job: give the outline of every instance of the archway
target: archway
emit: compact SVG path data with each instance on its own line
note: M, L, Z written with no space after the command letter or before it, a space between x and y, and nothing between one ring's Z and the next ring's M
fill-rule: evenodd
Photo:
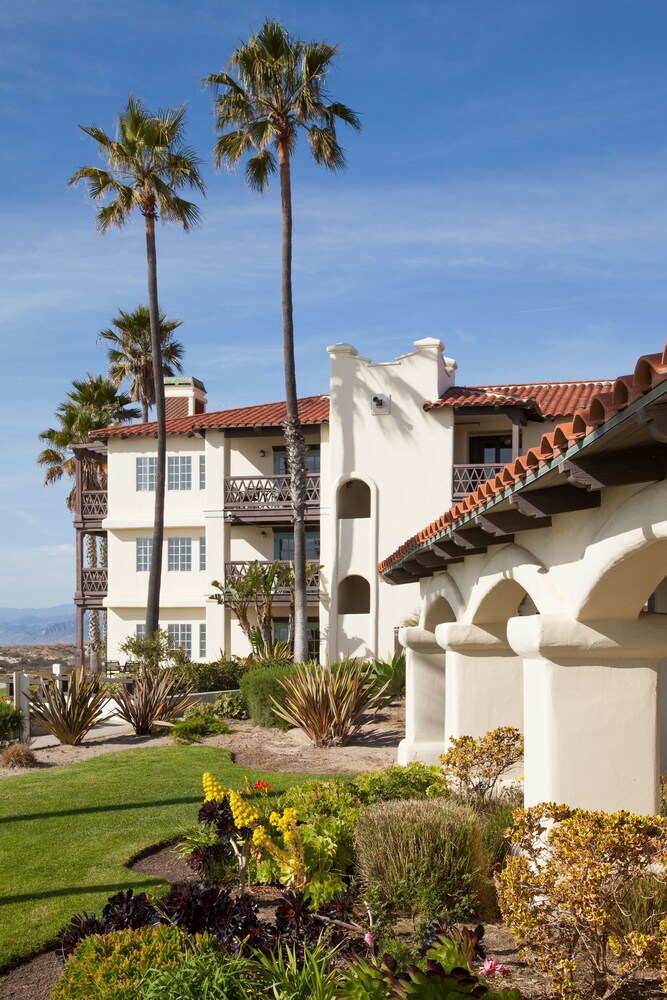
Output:
M371 490L367 483L360 479L352 478L340 485L338 492L338 501L337 505L338 517L342 519L371 518Z

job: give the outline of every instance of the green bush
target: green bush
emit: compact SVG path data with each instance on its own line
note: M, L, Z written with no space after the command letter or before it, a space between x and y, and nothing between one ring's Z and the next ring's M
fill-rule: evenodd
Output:
M142 983L139 996L143 1000L225 1000L247 1000L247 994L242 983L243 978L247 977L247 971L250 963L247 959L223 957L211 950L201 954L192 954L177 968L151 970Z
M240 682L240 690L251 719L256 725L284 729L290 728L290 723L276 716L273 710L273 699L281 705L285 704L286 694L279 681L290 675L294 668L292 664L285 664L252 669L245 673Z
M421 799L434 796L443 797L448 795L448 791L442 780L442 772L438 766L428 766L416 761L404 766L396 765L379 770L359 773L353 780L358 796L363 803L368 805L384 801L408 799Z
M380 909L407 913L419 927L439 918L452 922L466 919L484 909L488 896L488 877L491 861L482 841L477 814L467 806L445 799L381 802L367 808L358 819L355 830L355 842L358 871L366 893Z
M214 715L218 718L248 719L248 712L241 693L229 692L231 693L217 693L214 705Z
M248 670L248 666L240 661L232 660L221 660L208 663L183 663L174 665L172 669L178 680L178 690L191 690L196 692L238 690L240 684L240 680Z
M171 728L171 736L174 741L180 743L192 743L211 736L229 733L229 728L225 722L214 717L212 711L206 713L194 714L182 720L176 721Z
M0 748L6 746L10 743L18 738L21 719L21 713L19 709L15 708L11 702L0 699Z
M213 939L205 935L193 941L175 926L160 926L120 931L105 935L93 935L84 939L66 963L52 993L52 1000L137 1000L142 982L151 969L177 970L192 953L209 954L218 952L218 946Z

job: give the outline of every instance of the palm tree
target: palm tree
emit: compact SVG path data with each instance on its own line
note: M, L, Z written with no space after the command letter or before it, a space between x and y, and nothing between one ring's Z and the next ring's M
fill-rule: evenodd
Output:
M61 480L64 476L75 481L76 461L71 451L71 445L87 442L91 431L103 428L116 423L125 423L138 417L139 410L131 406L131 398L126 393L119 393L111 381L102 375L93 376L89 372L86 379L74 380L65 402L59 405L56 411L57 426L48 428L40 434L39 438L46 446L37 457L37 463L45 469L44 485L50 486ZM82 485L83 490L102 490L107 488L105 464L92 458L81 459ZM87 535L87 560L90 567L98 564L97 544L95 535ZM92 611L89 616L91 640L96 641L100 638L99 614ZM73 511L76 506L76 488L74 484L67 497L67 508ZM102 565L106 565L105 550L103 545Z
M132 313L119 310L119 315L112 320L112 328L100 331L99 339L109 342L107 357L109 365L109 377L116 386L120 386L127 378L132 380L129 392L132 399L141 404L143 423L149 420L149 408L155 404L155 384L152 354L149 308L140 304ZM160 310L159 317L160 352L162 359L162 377L169 377L182 372L183 345L172 338L173 332L183 324L181 320L168 320L164 311Z
M292 228L291 161L300 132L305 131L315 161L333 171L345 168L345 155L337 140L336 125L339 120L359 131L360 125L357 115L343 104L329 100L325 87L327 74L338 52L337 48L322 42L306 42L292 38L278 21L266 20L259 32L232 54L228 72L210 75L205 79L217 95L214 101L217 131L221 133L214 148L216 166L236 166L246 154L251 154L246 162L245 175L248 187L261 192L267 188L270 177L279 168L282 214L282 312L284 369L287 413L284 428L290 474L294 528L295 598L294 660L300 662L308 657L305 538L306 471L306 449L298 414L294 351L292 292Z
M69 185L85 180L89 197L101 205L97 214L97 228L103 235L111 226L122 228L136 208L144 216L147 254L149 312L153 369L157 374L162 368L160 344L155 228L156 218L161 217L163 222L176 222L186 231L200 220L199 208L177 195L177 191L185 185L205 193L205 186L199 171L200 160L191 149L184 145L185 108L169 109L153 114L143 107L141 101L130 96L126 107L118 115L115 140L96 125L79 127L97 143L99 154L106 160L108 169L91 166L82 167L70 178ZM162 558L166 464L166 429L164 386L162 378L155 378L155 397L157 428L157 452L153 544L146 613L146 631L149 636L158 629Z

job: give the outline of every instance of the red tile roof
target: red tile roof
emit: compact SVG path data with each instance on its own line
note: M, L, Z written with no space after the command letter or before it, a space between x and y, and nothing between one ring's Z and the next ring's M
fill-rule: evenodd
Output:
M455 529L460 521L476 510L507 491L520 485L537 469L556 462L573 445L600 428L639 398L667 380L667 342L662 353L642 356L638 360L633 374L619 377L612 383L600 383L596 392L592 394L586 407L577 409L572 420L562 424L543 436L539 445L505 466L501 473L484 483L474 492L453 506L434 522L406 541L393 553L379 564L380 573L387 574L415 552L442 535Z
M214 429L280 426L286 418L286 403L279 402L220 411L212 411L185 417L175 417L167 419L167 433L171 435L186 434L202 429L212 428ZM329 420L329 397L320 395L298 399L299 417L303 425L321 424ZM156 436L158 425L154 422L120 425L92 432L91 437L107 439L140 436Z
M552 382L475 386L458 386L448 389L437 401L424 403L424 410L443 407L504 406L528 407L532 404L541 416L548 418L555 418L573 414L577 409L588 406L594 396L603 391L611 390L614 381L600 380L601 381Z

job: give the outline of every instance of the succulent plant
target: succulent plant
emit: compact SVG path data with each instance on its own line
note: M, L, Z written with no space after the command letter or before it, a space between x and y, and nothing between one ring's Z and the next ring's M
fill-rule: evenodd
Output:
M91 935L104 933L104 926L100 919L95 915L84 912L73 917L71 921L60 930L57 935L58 950L57 955L64 962L71 955L82 940Z

